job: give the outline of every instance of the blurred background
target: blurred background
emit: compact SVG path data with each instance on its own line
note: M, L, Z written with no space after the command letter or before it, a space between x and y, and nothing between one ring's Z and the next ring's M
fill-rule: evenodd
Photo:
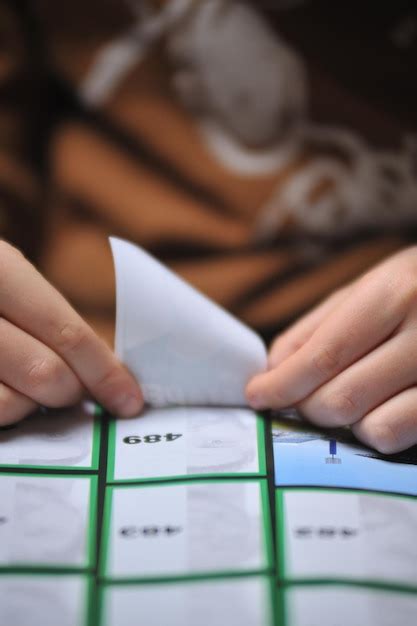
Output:
M417 239L417 8L414 2L299 0L70 0L0 0L0 235L19 246L111 344L114 318L114 275L107 237L111 233L142 245L186 279L263 334L267 340L320 299L395 250Z

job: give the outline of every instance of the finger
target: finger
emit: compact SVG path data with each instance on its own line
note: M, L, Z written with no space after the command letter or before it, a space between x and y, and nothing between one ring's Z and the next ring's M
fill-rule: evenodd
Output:
M96 399L112 412L122 416L131 416L137 414L142 408L143 400L140 388L132 376L107 346L92 330L64 299L19 252L4 242L0 242L0 259L2 279L0 285L0 313L16 325L48 346L64 360L74 371L82 383Z
M368 446L374 448L383 454L393 454L409 448L417 443L417 387L412 387L400 393L372 411L352 427L352 431L358 439Z
M394 336L345 370L329 382L321 387L299 404L297 406L303 415L317 425L328 427L351 425L358 421L375 408L404 389L417 383L416 360L417 332L411 329Z
M39 404L51 407L59 407L74 404L80 399L83 390L77 377L65 362L47 346L6 320L0 318L0 380L8 386Z
M4 384L0 382L0 426L10 425L19 421L34 411L37 406L35 402Z
M269 368L275 367L303 346L321 323L347 295L351 287L347 287L334 293L315 308L300 319L286 331L277 337L274 341L270 349L268 361Z
M274 369L253 378L247 386L247 398L253 408L282 408L300 402L316 389L375 347L390 335L399 325L405 314L405 303L402 294L387 286L387 281L370 279L363 280L355 286L349 294L324 321L302 347Z

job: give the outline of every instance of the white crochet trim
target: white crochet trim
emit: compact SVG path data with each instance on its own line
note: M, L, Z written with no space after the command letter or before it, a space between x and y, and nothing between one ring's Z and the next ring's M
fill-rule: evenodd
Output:
M82 100L90 105L97 106L101 105L108 100L117 87L132 68L143 60L151 45L159 38L177 21L189 10L195 0L170 0L156 15L151 14L143 19L143 14L138 12L138 22L119 38L113 40L98 51L90 69L80 86L79 91Z
M300 232L328 236L346 234L355 229L366 227L378 228L397 227L402 223L417 222L417 179L413 170L412 144L397 152L380 152L373 150L355 134L340 128L308 126L304 130L304 136L320 145L323 141L345 151L349 159L349 165L335 157L315 156L312 161L293 174L287 182L278 186L260 212L256 233L258 241L274 238L288 220L295 221ZM320 183L331 179L332 187L323 192L317 200L312 200L308 197ZM389 169L401 182L395 182L383 170Z
M294 158L297 152L296 140L292 140L277 146L267 149L257 151L247 148L235 140L217 124L211 120L205 119L198 122L197 127L207 147L213 155L223 166L232 171L239 174L253 176L264 176L276 172Z

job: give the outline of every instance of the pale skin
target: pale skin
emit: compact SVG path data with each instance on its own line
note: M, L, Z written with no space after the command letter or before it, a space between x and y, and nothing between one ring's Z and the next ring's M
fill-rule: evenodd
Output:
M74 404L87 394L93 397L111 412L119 417L131 417L140 412L143 405L143 398L138 384L109 348L68 303L61 294L50 285L19 251L4 241L0 241L0 426L15 423L34 411L40 405L56 408Z
M268 370L254 377L247 386L247 400L252 407L259 409L296 406L308 420L322 427L350 426L359 440L385 454L399 452L417 443L417 247L413 247L396 254L375 267L353 283L334 294L277 338L270 349Z
M308 420L322 427L350 426L359 440L385 454L398 452L417 443L417 246L399 253L380 264L350 285L338 291L275 340L270 350L268 371L255 376L247 385L247 400L255 408L282 408L295 405ZM74 404L87 394L93 397L112 413L123 418L136 415L143 409L143 397L138 384L109 348L68 303L14 247L0 240L0 426L16 423L40 406L59 407Z

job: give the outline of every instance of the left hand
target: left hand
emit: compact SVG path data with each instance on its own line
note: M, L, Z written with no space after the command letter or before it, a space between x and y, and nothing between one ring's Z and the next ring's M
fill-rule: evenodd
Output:
M254 377L247 386L248 403L256 409L296 406L305 417L316 424L325 427L350 426L359 440L383 453L390 454L403 450L417 443L417 246L400 252L374 268L351 285L337 292L275 340L270 351L268 371Z

